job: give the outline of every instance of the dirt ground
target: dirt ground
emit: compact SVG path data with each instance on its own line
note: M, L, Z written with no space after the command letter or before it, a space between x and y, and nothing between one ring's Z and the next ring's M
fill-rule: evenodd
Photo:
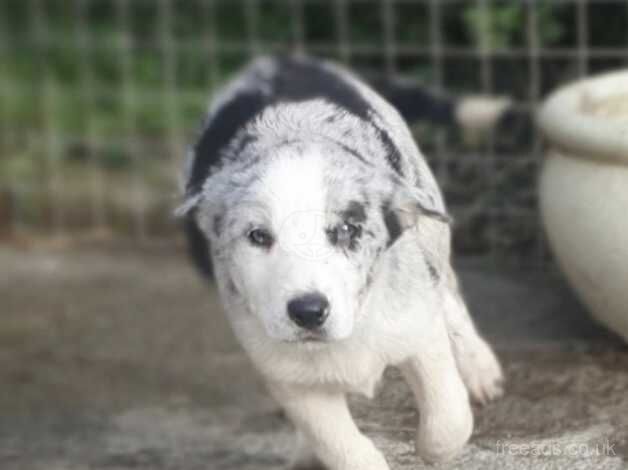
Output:
M56 470L101 469L262 470L283 468L289 458L293 435L289 425L266 393L233 339L218 306L213 289L198 278L179 249L165 245L142 248L111 244L21 249L0 246L0 470ZM479 326L497 346L507 374L507 394L499 401L476 411L476 428L470 444L456 461L433 468L454 469L621 469L628 468L628 351L617 339L591 322L556 274L535 272L519 273L497 272L484 260L464 260L460 263L463 285ZM356 398L351 405L361 427L384 450L393 470L424 468L414 456L411 442L417 418L409 392L395 371L390 370L374 402Z

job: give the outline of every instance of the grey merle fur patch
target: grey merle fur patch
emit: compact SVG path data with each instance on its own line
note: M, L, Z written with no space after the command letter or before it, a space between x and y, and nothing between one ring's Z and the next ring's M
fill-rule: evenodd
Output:
M373 118L377 113L365 97L351 84L342 77L314 61L289 57L280 57L272 60L276 69L269 78L253 71L253 78L259 82L257 86L237 91L219 110L216 116L211 117L194 148L193 160L186 184L186 194L191 195L200 191L203 183L208 176L212 168L221 165L221 153L235 137L238 131L242 129L266 108L281 103L298 102L320 98L359 118L373 127L386 151L385 157L393 170L398 174L402 175L400 151L386 129L382 129ZM254 140L254 136L244 136L238 144L241 151ZM356 157L366 161L362 155L339 142Z

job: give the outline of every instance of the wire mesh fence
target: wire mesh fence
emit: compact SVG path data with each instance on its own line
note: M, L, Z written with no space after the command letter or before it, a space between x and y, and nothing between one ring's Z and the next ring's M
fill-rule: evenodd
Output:
M0 3L0 233L14 237L29 235L55 236L100 231L144 241L177 233L170 213L177 200L180 162L206 108L211 93L252 57L268 52L297 51L341 61L363 75L382 74L414 80L438 91L453 94L494 94L512 97L520 109L533 112L546 92L575 77L625 66L628 59L628 3L624 0L499 1L495 0L62 0L9 0ZM501 145L503 135L493 135L471 144L459 133L422 123L413 129L445 192L451 209L458 221L455 240L458 252L521 260L544 267L547 257L537 209L535 181L543 147L538 135L531 133L510 146Z

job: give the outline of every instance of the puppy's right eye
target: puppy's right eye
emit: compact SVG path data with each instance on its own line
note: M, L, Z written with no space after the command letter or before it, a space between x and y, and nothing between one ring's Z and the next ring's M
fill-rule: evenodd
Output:
M250 231L247 236L249 241L252 245L264 248L269 248L273 246L274 240L271 233L265 229L258 228Z

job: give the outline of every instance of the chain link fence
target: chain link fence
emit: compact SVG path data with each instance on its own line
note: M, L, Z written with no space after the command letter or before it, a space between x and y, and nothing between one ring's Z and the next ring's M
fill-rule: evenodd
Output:
M340 61L362 74L402 77L452 95L477 94L507 95L518 109L532 113L543 96L558 85L581 76L625 66L628 59L628 3L624 0L534 0L520 1L468 0L7 0L0 3L0 233L3 238L72 236L91 232L128 237L144 242L177 234L171 211L177 200L181 159L198 126L212 92L252 57L268 52L299 51ZM532 132L503 145L505 134L470 140L459 132L419 123L414 130L440 182L457 221L455 242L458 252L546 267L547 256L536 203L536 178L542 154L540 137Z

